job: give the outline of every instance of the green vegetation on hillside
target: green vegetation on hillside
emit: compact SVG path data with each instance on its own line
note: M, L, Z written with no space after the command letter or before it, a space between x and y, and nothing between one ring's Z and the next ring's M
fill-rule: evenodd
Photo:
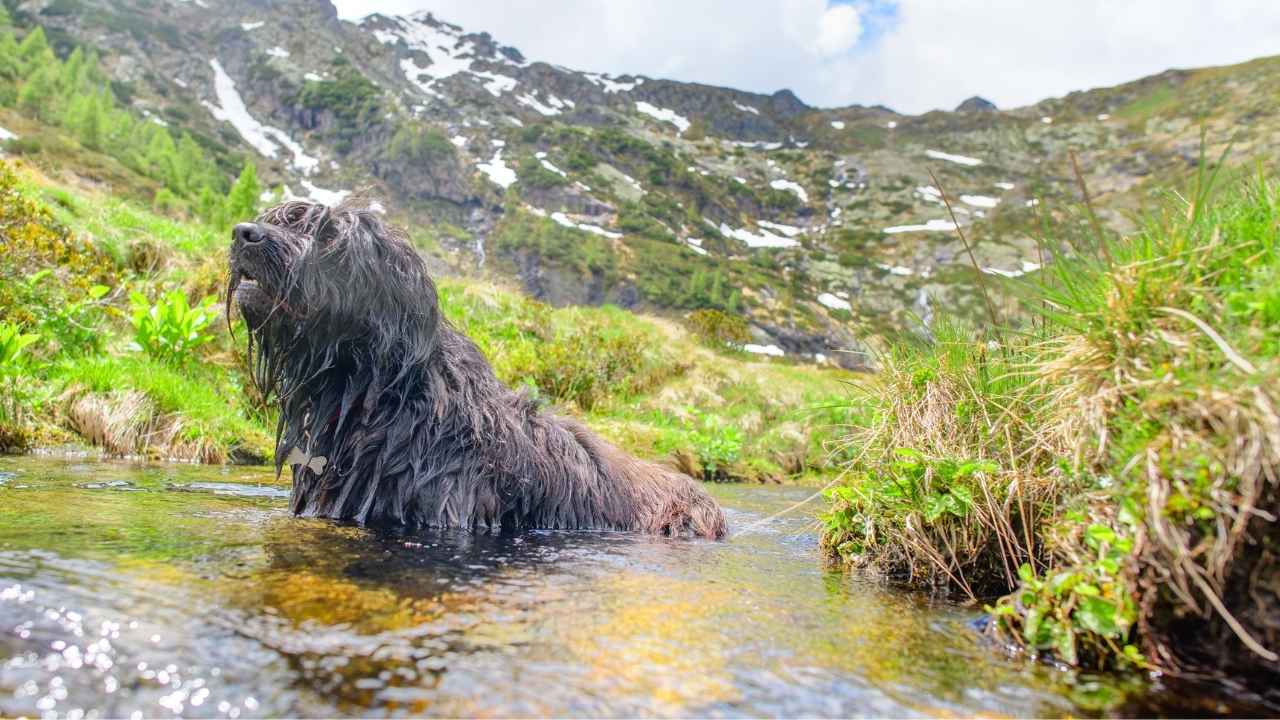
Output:
M40 25L30 28L19 43L5 18L0 18L0 106L9 106L46 125L59 128L62 132L23 137L8 144L9 152L49 160L51 165L87 168L102 164L102 159L109 158L122 166L112 174L119 177L134 173L150 182L148 188L137 187L136 194L150 196L155 206L171 214L194 214L210 224L222 224L257 205L257 194L246 200L246 191L260 192L252 165L245 165L244 172L252 176L251 188L242 183L227 196L228 182L220 162L232 162L232 156L214 140L171 131L159 117L140 117L127 108L99 66L96 53L77 47L63 60L55 55Z
M1280 636L1273 621L1280 606L1274 557L1280 538L1274 518L1280 506L1280 363L1280 186L1262 179L1242 184L1210 203L1209 181L1202 177L1185 200L1172 200L1132 235L1062 259L1026 291L1036 320L1027 327L978 330L956 323L939 326L930 342L900 346L883 358L883 371L867 384L863 413L848 440L858 451L847 482L831 489L824 544L836 556L909 583L985 598L1004 595L990 607L999 636L1068 663L1103 667L1210 668L1256 679L1276 676Z
M208 461L263 461L270 457L274 425L272 413L257 394L213 298L225 287L226 237L214 226L192 221L176 222L123 200L68 191L33 170L0 162L0 232L13 243L0 259L0 345L3 349L0 436L5 448L87 441L110 453ZM843 408L843 380L839 373L752 361L734 348L744 341L743 329L696 324L698 336L675 325L609 307L555 309L508 290L477 281L444 278L439 284L443 313L482 347L503 380L579 416L625 447L653 459L669 458L687 471L711 479L778 479L834 469L825 448ZM257 191L251 165L224 201L228 207L249 203L240 216L252 216ZM563 227L547 221L546 231Z

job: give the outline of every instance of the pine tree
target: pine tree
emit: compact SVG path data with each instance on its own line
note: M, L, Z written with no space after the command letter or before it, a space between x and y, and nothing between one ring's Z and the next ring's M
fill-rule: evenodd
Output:
M82 75L85 67L85 57L81 48L77 47L62 65L59 75L59 91L65 97L69 98L88 88L81 88Z
M19 51L19 46L12 32L7 30L0 35L0 82L13 83L21 77L22 64Z
M718 270L713 273L710 288L708 292L709 300L710 304L715 305L720 305L723 291L722 285L723 283L723 274Z
M177 145L177 164L181 189L175 189L180 195L190 196L196 193L198 189L206 185L216 188L225 187L223 179L215 164L206 157L204 149L193 139L189 133L184 132Z
M226 213L230 221L236 222L253 217L256 213L259 205L262 190L256 175L256 166L251 161L246 163L235 183L228 194L226 204Z
M19 47L19 55L23 64L23 73L26 78L44 68L57 65L57 59L49 45L42 27L38 26L26 35Z
M210 186L207 185L201 188L196 204L196 213L209 224L218 225L224 224L224 214L225 204L219 196Z
M137 124L129 113L115 107L113 98L108 90L102 90L103 101L102 106L107 109L104 113L104 144L107 151L130 167L137 169L143 167L141 151L146 145L136 141L135 134Z
M171 215L179 215L183 209L183 204L179 197L167 188L162 187L156 193L153 200L153 208L160 212Z
M18 93L17 82L21 75L22 65L19 55L17 42L12 32L7 30L0 34L0 105L11 106L16 102Z
M77 133L81 141L85 146L95 150L104 150L104 113L99 96L88 95L86 100L84 114L77 129Z
M52 121L57 118L57 71L54 65L44 65L28 77L18 94L18 107L43 120Z
M172 189L179 185L178 174L178 157L177 148L168 132L152 123L139 123L147 128L143 131L150 134L149 140L146 146L145 157L147 174L159 180L166 186Z

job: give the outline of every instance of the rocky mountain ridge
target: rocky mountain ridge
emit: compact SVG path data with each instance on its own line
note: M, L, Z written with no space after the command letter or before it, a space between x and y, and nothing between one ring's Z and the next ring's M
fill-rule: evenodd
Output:
M1211 152L1234 140L1236 157L1264 156L1280 139L1275 100L1280 72L1272 59L1224 69L1180 71L1006 111L973 97L954 111L905 116L883 107L810 108L785 89L771 95L652 78L578 71L532 60L482 32L470 32L424 12L402 17L373 14L356 23L341 20L328 0L10 0L10 11L19 27L44 26L59 53L78 45L98 51L117 97L153 121L189 131L229 174L247 158L286 193L334 203L354 193L376 199L445 270L511 276L535 296L555 303L612 303L674 314L709 307L748 318L756 352L863 367L878 335L903 330L926 331L937 306L979 319L985 315L966 241L990 284L1033 273L1073 238L1036 239L1045 216L1071 221L1083 182L1105 223L1121 228L1151 187L1185 177L1199 157L1201 123ZM1076 154L1082 178L1075 178L1067 152Z

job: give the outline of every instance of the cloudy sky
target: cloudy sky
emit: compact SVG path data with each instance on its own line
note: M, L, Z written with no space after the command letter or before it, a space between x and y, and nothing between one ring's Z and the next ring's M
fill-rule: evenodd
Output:
M762 92L790 88L811 105L883 104L908 113L952 107L971 95L982 95L1002 107L1014 107L1079 89L1115 84L1171 68L1226 64L1280 52L1280 0L334 0L342 16L353 20L369 12L404 13L425 9L468 30L487 30L501 43L518 47L527 57L580 69L696 81Z

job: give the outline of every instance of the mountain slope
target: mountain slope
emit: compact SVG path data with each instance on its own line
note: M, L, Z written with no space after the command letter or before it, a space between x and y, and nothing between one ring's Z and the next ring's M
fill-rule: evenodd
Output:
M1079 93L1011 111L998 111L977 97L954 112L904 116L882 107L810 108L786 90L769 95L642 77L581 72L527 59L517 50L422 13L406 17L370 16L357 23L341 21L327 0L28 0L10 4L15 24L25 30L42 24L61 56L78 46L98 51L115 97L138 114L190 133L227 174L247 158L285 192L332 203L355 191L379 200L448 271L513 275L532 295L558 304L607 302L672 314L710 307L748 317L757 350L862 368L878 336L927 323L938 306L973 317L986 316L969 254L929 173L935 172L990 284L1030 272L1062 248L1037 246L1034 230L1044 213L1088 232L1086 218L1072 208L1080 192L1066 153L1074 151L1103 222L1123 227L1127 211L1145 204L1147 188L1181 179L1200 154L1199 123L1204 120L1211 153L1236 134L1238 158L1266 154L1280 139L1274 100L1280 73L1275 59L1202 71L1173 71L1115 88Z

